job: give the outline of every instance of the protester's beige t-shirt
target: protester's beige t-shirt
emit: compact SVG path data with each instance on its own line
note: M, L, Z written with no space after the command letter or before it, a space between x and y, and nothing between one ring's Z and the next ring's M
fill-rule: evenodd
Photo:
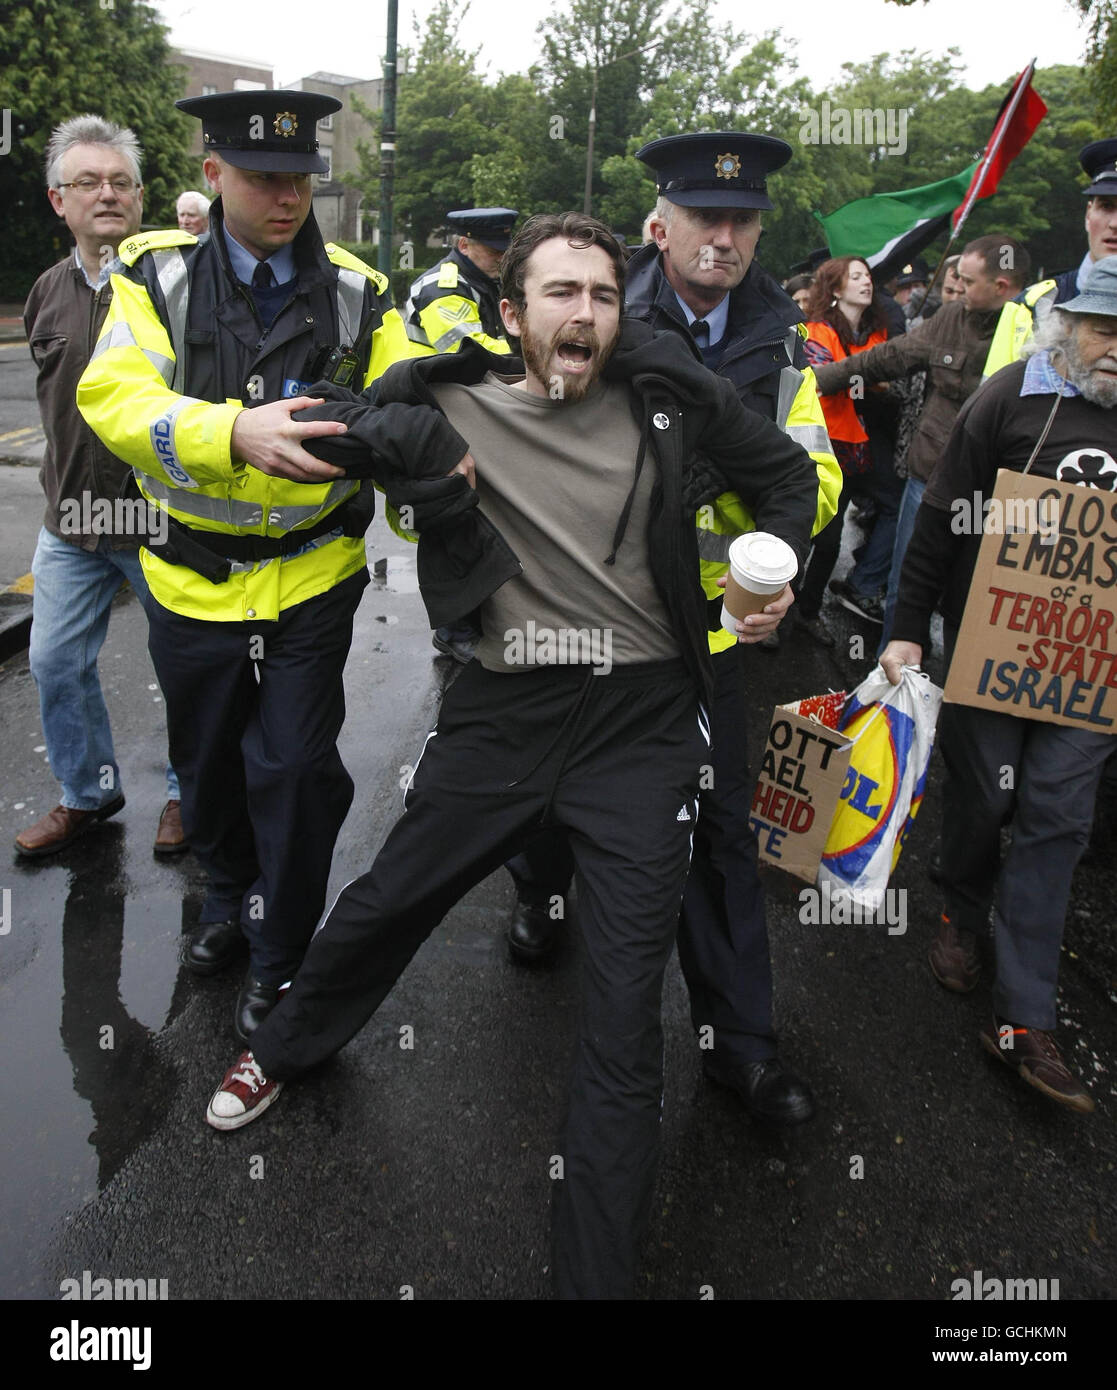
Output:
M598 382L582 401L571 404L532 394L492 371L477 385L433 384L436 399L456 430L466 439L475 462L480 509L506 539L523 565L523 574L506 582L481 608L483 636L476 657L491 671L520 671L542 665L591 664L599 669L678 657L679 651L666 606L656 590L649 567L646 531L656 465L649 448L615 564L606 566L617 524L633 482L640 433L631 408L627 385Z

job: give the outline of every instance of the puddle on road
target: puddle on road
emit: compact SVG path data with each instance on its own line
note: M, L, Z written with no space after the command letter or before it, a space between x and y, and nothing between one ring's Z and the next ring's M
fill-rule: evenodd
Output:
M402 594L414 594L419 592L419 588L414 556L410 555L395 555L378 558L373 564L370 571L372 583L371 587L384 591Z
M176 1017L190 997L189 981L177 962L177 937L183 922L196 920L199 902L177 871L145 868L142 893L128 881L124 835L113 826L67 853L66 862L12 867L12 930L0 940L0 1052L8 1061L0 1073L0 1111L7 1117L0 1143L0 1226L7 1236L0 1254L0 1297L45 1296L43 1257L67 1219L99 1194L132 1152L152 1133L165 1111L170 1070L156 1044L157 1033Z

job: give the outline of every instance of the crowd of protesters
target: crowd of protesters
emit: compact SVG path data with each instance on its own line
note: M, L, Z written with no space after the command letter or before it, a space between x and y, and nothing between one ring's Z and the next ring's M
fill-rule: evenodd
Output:
M47 152L48 195L76 250L34 287L26 313L48 446L47 517L37 555L32 664L62 803L15 842L22 856L55 854L124 806L95 665L112 595L127 576L143 599L168 716L168 799L156 851L193 851L209 875L209 896L183 947L187 968L208 975L249 958L233 1021L244 1050L213 1093L205 1118L220 1131L248 1124L365 1025L423 941L472 884L506 863L518 887L508 946L518 961L550 960L561 929L544 907L576 886L584 950L581 1018L555 1219L555 1284L560 1297L630 1297L652 1196L662 1086L661 987L676 929L696 1036L717 1038L702 1065L757 1121L788 1128L816 1113L810 1086L782 1064L774 1025L765 902L749 820L747 645L835 641L824 608L831 598L872 627L891 680L928 651L930 613L942 608L950 660L975 551L948 526L955 498L990 488L996 466L1060 478L1069 457L1090 449L1113 464L1082 480L1102 488L1117 468L1117 139L1084 149L1087 251L1079 267L1036 281L1025 246L1001 233L972 239L934 273L917 257L883 277L868 258L818 256L781 286L755 258L770 176L792 157L791 147L767 135L720 132L666 137L638 151L659 190L637 250L581 214L537 215L514 232L515 209L446 210L458 241L397 312L384 277L320 236L311 206L315 124L339 104L315 93L247 91L179 102L203 123L212 200L193 190L178 198L178 232L140 233L142 154L132 133L90 115L62 123ZM944 910L928 952L934 979L956 993L977 988L989 918L996 929L992 1012L981 1043L1051 1101L1085 1114L1095 1103L1054 1042L1058 956L1070 887L1110 748L1107 736L958 707L945 720ZM440 652L462 663L397 825L369 872L348 886L319 925L335 840L355 790L335 747L344 714L341 679L362 588L374 483L420 558L421 588ZM168 519L167 539L137 546L61 532L56 514L73 489L119 491L126 481ZM798 560L798 577L755 615L731 623L720 611L731 542L755 529L778 535ZM594 648L573 661L508 645L508 632L598 629L606 614L608 670ZM852 504L863 535L844 578L833 577ZM84 313L101 336L54 351L63 324ZM77 645L92 653L76 682L67 669ZM264 627L268 659L252 657L249 638ZM1014 846L1002 865L1000 831L1011 824ZM98 249L109 236L120 257L107 267ZM248 138L266 106L265 138Z

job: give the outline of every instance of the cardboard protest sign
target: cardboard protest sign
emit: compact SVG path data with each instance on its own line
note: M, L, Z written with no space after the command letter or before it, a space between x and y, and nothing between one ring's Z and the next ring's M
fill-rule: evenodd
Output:
M1096 732L1117 732L1117 603L1117 496L1111 493L999 469L944 696L945 700Z
M809 702L799 701L775 708L752 805L750 825L758 839L760 858L813 885L850 762L850 746L847 737L797 712ZM845 693L833 698L840 704Z

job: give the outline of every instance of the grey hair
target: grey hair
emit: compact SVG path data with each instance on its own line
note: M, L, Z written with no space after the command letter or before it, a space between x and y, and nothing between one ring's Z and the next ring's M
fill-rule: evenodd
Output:
M70 149L79 144L92 144L108 146L124 156L130 164L136 184L142 184L141 167L143 152L135 133L129 127L122 127L103 118L88 113L68 119L53 130L45 151L45 173L47 188L57 188L61 178L61 162Z
M653 215L665 224L669 224L670 222L673 209L673 204L661 194L657 199Z
M1042 351L1065 352L1066 346L1074 334L1076 315L1062 311L1057 305L1044 309L1041 301L1038 307L1036 326L1033 337L1026 343L1021 351L1021 359L1027 358Z
M196 190L187 190L180 194L176 202L176 209L180 209L184 200L192 200L196 213L207 216L212 202L204 194Z

